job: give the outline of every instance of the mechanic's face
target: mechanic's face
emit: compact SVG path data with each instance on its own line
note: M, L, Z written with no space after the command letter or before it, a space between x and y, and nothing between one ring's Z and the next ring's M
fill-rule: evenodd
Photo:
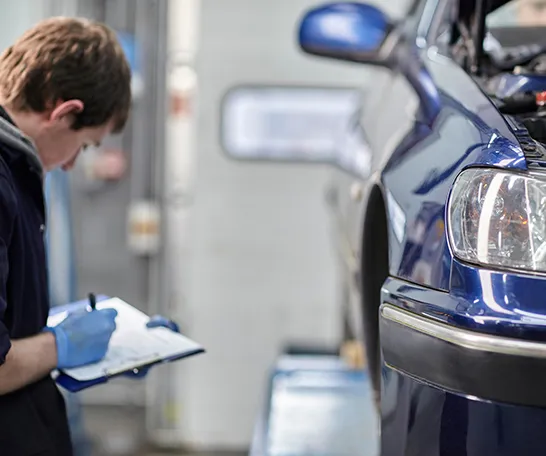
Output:
M106 135L112 132L112 123L97 127L85 128L74 131L71 127L75 119L75 115L83 110L83 103L79 100L70 100L59 104L50 114L39 134L34 138L39 156L46 172L59 167L65 170L72 169L81 151L91 145L98 146Z

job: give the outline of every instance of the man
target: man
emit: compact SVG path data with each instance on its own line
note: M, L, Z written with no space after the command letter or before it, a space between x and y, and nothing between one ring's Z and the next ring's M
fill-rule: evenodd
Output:
M78 300L77 287L77 274L70 192L70 175L58 168L46 174L45 182L46 220L48 220L46 232L46 251L49 285L49 297L50 307L60 306ZM79 394L61 390L66 404L68 420L74 456L91 456L92 447L91 440L86 432L83 411L80 400Z
M73 367L100 360L105 355L115 324L116 313L113 308L72 314L57 328L46 328L49 306L45 248L44 244L45 216L43 188L44 173L56 168L71 169L81 151L88 145L100 143L105 136L122 130L128 117L131 102L129 66L113 32L104 25L77 19L55 18L43 21L27 32L0 56L0 454L12 456L67 456L72 454L65 404L50 374L55 368Z

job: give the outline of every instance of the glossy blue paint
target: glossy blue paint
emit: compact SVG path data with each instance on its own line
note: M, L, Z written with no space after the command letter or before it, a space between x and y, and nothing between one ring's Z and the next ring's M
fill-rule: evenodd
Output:
M500 135L498 131L483 129L460 109L455 109L451 103L443 103L442 110L430 133L416 126L409 135L415 134L414 141L405 139L393 153L382 174L383 185L388 189L397 205L403 209L406 228L403 240L391 234L390 264L392 275L441 289L448 289L451 255L447 246L445 226L445 208L452 185L459 173L468 166L490 166L526 170L526 163L520 148L515 142ZM449 137L457 139L449 142L444 140ZM407 143L412 144L412 148L403 148Z
M493 79L489 85L490 90L494 96L501 99L511 97L518 93L538 91L542 91L546 90L546 76L542 75L522 74L504 73Z
M400 279L391 277L385 283L382 290L382 301L448 324L463 328L501 336L532 340L546 341L546 300L539 298L546 295L546 277L537 275L533 276L502 271L493 271L461 263L457 260L452 260L453 275L448 291L433 289Z
M435 122L441 109L441 103L440 96L437 85L435 84L431 74L421 60L418 55L417 49L411 46L406 46L400 45L397 53L393 51L393 55L388 60L388 64L401 71L404 76L419 98L419 109L416 115L416 120L424 125L429 126Z
M389 150L387 141L373 140L387 148L388 157L381 171L381 181L390 202L398 207L403 215L405 228L401 236L392 229L389 235L391 277L382 288L382 300L424 316L463 328L504 336L546 341L546 303L537 297L546 295L546 277L509 271L494 271L460 262L452 256L446 236L446 206L454 180L463 169L474 166L488 166L523 172L527 171L527 163L514 133L492 104L466 74L453 75L460 71L453 62L425 51L421 56L439 89L442 108L434 124L428 128L416 121L408 126L406 135ZM541 428L546 424L546 410L495 404L442 391L426 384L426 379L418 380L384 367L384 376L382 404L382 456L431 455L494 455L545 454L546 444ZM406 94L401 84L394 82L390 106ZM387 110L392 125L402 124L392 108Z
M336 52L364 54L373 54L380 48L390 28L389 22L386 16L376 7L360 3L344 2L346 3L335 3L312 9L305 15L300 24L299 37L300 46L304 49L331 55Z
M462 312L463 308L460 300L446 291L428 288L414 283L391 277L387 279L381 291L381 302L388 303L407 310L448 324L458 312Z
M540 337L546 317L540 313L540 306L532 295L546 291L545 277L519 274L489 272L482 268L464 266L453 258L447 242L445 213L447 201L454 181L462 170L471 166L486 166L523 171L528 167L517 140L498 112L478 89L474 94L468 88L468 98L451 96L452 87L439 80L442 109L437 120L430 129L418 123L414 124L406 136L393 151L382 171L382 181L391 201L401 208L405 221L405 230L401 239L391 232L390 255L391 275L424 287L442 290L429 298L436 308L452 317L452 323L471 328L530 338ZM450 64L424 53L423 57L436 77L444 75ZM438 294L448 291L459 300L442 305ZM488 289L489 278L493 280L494 291ZM546 316L546 302L543 310Z
M381 456L540 456L546 454L546 439L543 432L546 427L546 409L522 407L486 402L440 390L384 366L383 370Z
M390 266L392 275L430 287L447 290L449 286L451 257L445 234L445 206L453 183L460 172L468 166L486 166L523 171L527 169L527 163L516 137L496 108L473 81L454 62L432 51L425 51L420 56L439 89L441 111L430 127L419 122L416 108L413 122L398 144L385 140L383 147L392 147L384 152L388 157L381 171L382 183L389 193L389 199L402 209L406 227L403 239L390 232ZM395 105L401 100L410 96L407 86L395 82L387 103ZM385 110L385 124L391 125L401 121L393 110ZM366 134L373 136L373 131Z
M528 339L546 340L546 277L542 275L525 274L524 272L502 271L495 271L480 267L463 264L455 259L452 264L452 276L450 294L460 301L459 310L454 317L452 323L461 326L465 326L483 332Z

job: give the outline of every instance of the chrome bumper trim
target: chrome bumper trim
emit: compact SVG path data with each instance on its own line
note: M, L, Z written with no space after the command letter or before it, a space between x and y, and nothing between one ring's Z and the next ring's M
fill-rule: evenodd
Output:
M417 315L389 304L382 304L380 311L382 317L398 324L435 338L467 349L500 354L536 358L546 358L546 343L535 342L486 334L458 328Z

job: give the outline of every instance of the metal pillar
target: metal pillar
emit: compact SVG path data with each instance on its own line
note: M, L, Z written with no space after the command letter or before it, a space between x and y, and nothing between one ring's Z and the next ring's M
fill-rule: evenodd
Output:
M199 0L164 0L166 22L161 26L166 32L158 54L162 59L157 66L160 71L157 76L158 86L165 88L162 106L159 102L155 117L156 131L161 133L156 140L156 150L164 150L164 156L155 158L155 192L161 199L163 227L163 245L167 246L152 263L152 282L150 295L158 305L158 312L171 316L179 322L184 333L191 335L191 320L186 309L187 283L187 266L189 259L189 223L193 198L194 165L195 155L194 136L196 77L194 67L194 58L196 47ZM184 363L176 363L153 372L148 385L147 426L151 440L161 447L181 447L185 441L185 434L183 414L185 397L188 392L185 387L184 375L185 369Z
M156 190L156 168L161 168L164 152L164 125L161 129L165 93L165 42L166 1L160 0L79 0L75 14L104 22L117 31L125 33L135 43L136 65L132 73L141 79L143 88L133 95L133 109L124 134L108 137L103 146L122 149L127 155L129 163L128 174L120 181L113 184L101 184L90 189L76 186L75 191L77 206L87 208L76 215L78 219L79 248L82 253L81 273L82 283L81 294L94 287L107 294L120 296L147 313L164 313L157 297L157 266L160 262L161 252L147 255L134 254L129 248L129 236L128 221L133 207L144 201L159 205L161 195ZM90 391L84 395L84 402L103 405L146 405L146 383L122 378L100 389ZM104 233L104 224L108 225L108 233Z
M193 63L196 47L199 0L45 0L51 2L52 14L81 16L103 21L115 29L134 36L140 63L138 68L143 86L141 91L134 97L133 108L129 123L124 133L118 137L108 138L108 145L118 146L129 153L130 169L128 178L115 195L115 202L104 201L108 194L89 197L83 201L97 205L113 204L121 210L130 212L132 205L143 203L154 205L160 209L161 245L155 254L131 256L128 265L146 284L139 284L135 305L151 315L157 313L172 317L179 322L183 331L191 334L191 323L184 309L185 298L188 237L188 223L193 194L194 140L194 114L190 111L195 93L196 78ZM184 386L184 367L182 362L153 368L147 379L141 382L119 380L96 392L92 392L84 398L87 403L110 405L140 404L146 406L146 422L149 440L162 447L180 447L184 442L184 423L181 412L187 392ZM112 210L94 208L94 212L100 217Z

